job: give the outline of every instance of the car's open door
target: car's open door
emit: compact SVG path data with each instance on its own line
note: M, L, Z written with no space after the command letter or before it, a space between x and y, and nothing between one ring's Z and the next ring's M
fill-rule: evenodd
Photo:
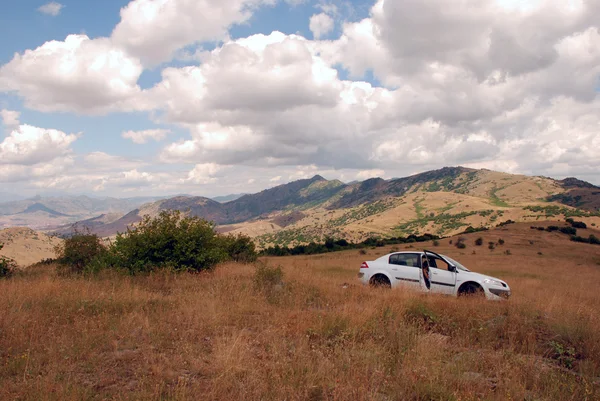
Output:
M420 284L423 291L429 292L431 289L431 270L429 262L425 253L421 258L420 275Z
M443 256L431 251L425 250L424 253L424 258L428 263L431 275L430 276L431 291L433 292L445 294L453 294L455 290L457 278L457 272L456 267L445 258Z

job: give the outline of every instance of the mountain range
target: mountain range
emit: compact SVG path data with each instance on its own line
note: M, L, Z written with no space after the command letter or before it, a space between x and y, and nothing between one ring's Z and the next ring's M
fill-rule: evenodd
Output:
M37 229L49 229L104 214L115 214L119 216L143 204L156 201L165 197L136 197L120 199L107 197L103 198L96 198L82 195L80 196L60 196L46 197L38 196L27 199L21 199L0 203L0 228L5 227L24 226Z
M191 196L179 196L147 203L120 216L104 214L78 223L76 227L88 229L102 236L111 236L140 221L144 215L155 216L164 210L179 210L188 215L201 217L215 222L221 232L243 233L252 236L260 246L296 244L322 240L326 235L360 241L370 236L394 236L429 233L445 236L461 232L467 227L490 227L507 220L519 221L558 220L572 215L600 227L600 188L575 178L560 180L544 177L534 177L458 167L447 167L407 177L388 180L377 178L346 184L338 180L328 180L318 175L265 190L255 194L248 194L223 203L205 197ZM70 234L74 225L67 225L56 231L61 234Z

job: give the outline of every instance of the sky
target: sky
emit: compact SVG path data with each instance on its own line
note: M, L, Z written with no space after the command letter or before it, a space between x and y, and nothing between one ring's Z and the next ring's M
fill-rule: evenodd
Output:
M347 182L375 177L401 177L446 166L462 166L558 178L574 176L600 185L600 0L195 0L62 0L58 2L23 0L5 3L0 14L0 191L27 195L61 193L124 197L143 195L191 194L209 196L255 191L318 174Z

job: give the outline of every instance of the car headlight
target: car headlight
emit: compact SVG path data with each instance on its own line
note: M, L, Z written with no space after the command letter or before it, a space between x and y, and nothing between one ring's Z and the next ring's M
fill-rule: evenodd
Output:
M502 287L503 285L503 283L501 281L493 279L486 278L485 280L484 278L484 283L497 285Z

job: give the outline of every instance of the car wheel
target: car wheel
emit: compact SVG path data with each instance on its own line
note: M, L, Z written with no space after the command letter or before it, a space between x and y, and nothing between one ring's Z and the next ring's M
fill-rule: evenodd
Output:
M386 276L382 275L377 275L370 280L370 285L375 288L391 288L391 284L389 280Z
M458 295L464 297L484 297L485 295L484 291L482 287L476 284L470 284L472 283L468 284L467 284L460 289Z

